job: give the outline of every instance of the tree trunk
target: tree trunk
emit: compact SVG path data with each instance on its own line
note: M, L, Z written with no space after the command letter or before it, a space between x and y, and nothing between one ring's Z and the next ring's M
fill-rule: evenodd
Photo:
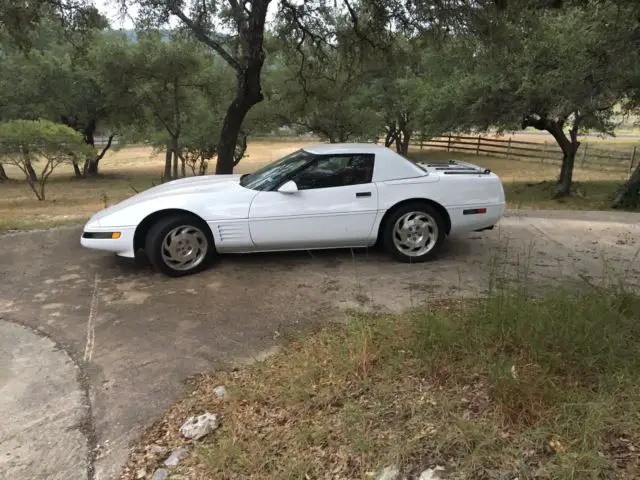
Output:
M539 130L546 130L553 136L563 153L563 157L561 169L558 179L558 188L554 196L556 198L571 195L572 178L576 154L580 145L578 138L578 131L582 119L580 112L570 112L559 118L551 118L533 114L524 116L522 124L522 128L533 127ZM572 127L569 133L569 138L565 133L563 128L571 113L575 115Z
M91 118L84 127L77 117L63 116L61 118L61 122L67 126L81 133L83 136L84 143L92 147L95 147L95 134L97 127L97 118ZM98 175L99 162L110 147L114 135L110 135L107 145L97 157L92 156L85 158L82 170L81 172L74 162L74 170L76 177L81 178Z
M636 208L640 203L640 163L634 171L628 180L620 190L611 205L612 208Z
M98 174L99 169L98 164L99 160L98 159L94 157L89 157L91 158L88 158L85 164L85 175L88 176L97 176Z
M173 157L172 174L172 178L175 179L179 178L178 175L178 159L176 150L174 148L173 153Z
M38 181L38 177L30 161L31 160L25 160L25 168L27 173L28 179L32 182L36 182Z
M238 138L243 121L250 108L262 100L262 94L260 94L260 100L253 102L237 97L228 108L224 120L220 135L217 160L215 174L232 174L234 166L234 154Z
M6 172L2 163L0 163L0 181L5 181L9 179L9 178L6 173Z
M244 118L252 107L265 99L261 89L261 72L266 55L263 46L266 15L269 4L269 0L250 2L251 11L245 25L239 29L240 45L244 44L240 58L236 59L236 96L228 108L223 123L218 144L218 153L215 174L232 174L234 166L234 155L238 138Z
M397 130L395 121L391 122L388 122L387 127L387 133L385 139L385 147L390 147L396 140L397 134Z
M186 177L186 161L184 158L180 158L181 165L180 166L181 172L181 176L182 178ZM176 155L177 157L177 152Z
M575 157L580 144L577 138L577 123L575 123L570 133L570 138L567 137L563 130L563 126L564 122L547 120L546 130L552 135L560 147L563 153L562 164L560 174L558 178L558 188L554 195L555 198L558 198L571 195L572 179L575 161Z
M234 167L244 158L247 149L248 143L247 144L248 135L241 131L238 135L242 137L239 142L234 153Z
M85 175L90 176L97 176L99 172L99 163L111 146L115 134L110 134L106 144L98 155L94 157L90 157L87 161L85 165ZM91 135L91 142L93 142L93 132ZM95 147L94 143L90 144Z
M168 140L167 147L165 157L165 164L163 178L164 181L169 181L172 179L171 168L172 157L173 153L172 146L172 142Z
M41 192L39 188L39 183L36 179L36 181L32 180L29 176L29 174L27 174L27 182L39 201L43 201L45 197L41 195Z
M557 197L569 196L571 193L572 181L575 159L578 147L579 146L572 142L567 145L566 151L563 151L563 157L561 170L558 182L558 189L555 195Z
M409 146L412 133L413 132L409 129L405 129L403 132L403 136L401 146L401 152L398 152L403 155L407 155L408 153Z
M76 179L77 178L83 178L83 173L80 169L77 161L74 160L73 163L73 167ZM85 170L86 168L86 160L85 162Z

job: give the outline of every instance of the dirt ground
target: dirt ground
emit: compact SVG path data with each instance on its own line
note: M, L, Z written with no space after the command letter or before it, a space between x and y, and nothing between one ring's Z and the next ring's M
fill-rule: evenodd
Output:
M128 445L146 424L153 420L180 395L187 377L230 363L249 361L272 349L287 331L296 331L315 322L342 321L350 310L401 311L447 295L476 295L487 290L490 276L525 274L536 282L571 281L592 289L603 276L623 276L628 287L639 287L640 215L618 213L541 212L508 214L496 230L451 238L438 260L416 265L397 264L383 254L370 251L331 251L225 257L208 272L175 280L107 254L82 249L79 244L80 231L78 227L5 234L0 237L0 322L22 325L50 339L73 360L82 374L77 377L88 393L90 406L87 424L77 426L87 438L88 474L81 478L112 479L127 456ZM33 464L32 478L39 477L38 465L47 465L47 450L30 453L43 459ZM61 467L59 478L76 478ZM58 392L48 391L45 398L53 399Z

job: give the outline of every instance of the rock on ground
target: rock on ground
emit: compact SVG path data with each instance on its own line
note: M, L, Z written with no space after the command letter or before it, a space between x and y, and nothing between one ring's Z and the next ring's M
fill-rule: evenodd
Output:
M400 473L399 469L395 466L388 466L381 471L376 477L376 480L398 480Z
M184 455L187 451L188 450L184 447L178 447L178 448L174 450L171 454L164 462L165 465L171 467L177 466L180 461Z
M430 468L426 470L423 471L420 475L418 480L440 480L441 478L438 472L444 470L444 468L440 466L436 466L436 467L432 469Z
M207 412L201 415L190 417L180 428L180 433L185 437L189 439L198 440L207 435L219 426L219 418L217 414Z
M218 398L222 398L226 397L227 393L226 388L223 386L219 386L214 389L214 393Z

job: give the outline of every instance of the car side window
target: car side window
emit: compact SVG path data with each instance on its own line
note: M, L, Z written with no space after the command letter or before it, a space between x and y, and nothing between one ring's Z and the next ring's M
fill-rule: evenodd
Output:
M348 155L338 155L324 156L319 158L306 168L295 176L292 180L296 183L299 190L304 190L356 185L370 183L372 179L375 154L350 154Z

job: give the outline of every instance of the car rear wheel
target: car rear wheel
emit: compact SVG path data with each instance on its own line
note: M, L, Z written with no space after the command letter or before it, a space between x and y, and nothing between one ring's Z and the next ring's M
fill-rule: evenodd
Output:
M415 263L427 261L435 255L446 239L445 224L440 214L433 207L426 203L417 202L404 205L392 212L385 224L384 237L385 249L397 260L408 263Z
M183 215L174 215L161 219L152 226L147 235L145 243L145 253L154 268L160 272L172 277L178 277L196 273L202 271L210 265L216 256L214 241L213 237L207 225L196 217L185 214Z

